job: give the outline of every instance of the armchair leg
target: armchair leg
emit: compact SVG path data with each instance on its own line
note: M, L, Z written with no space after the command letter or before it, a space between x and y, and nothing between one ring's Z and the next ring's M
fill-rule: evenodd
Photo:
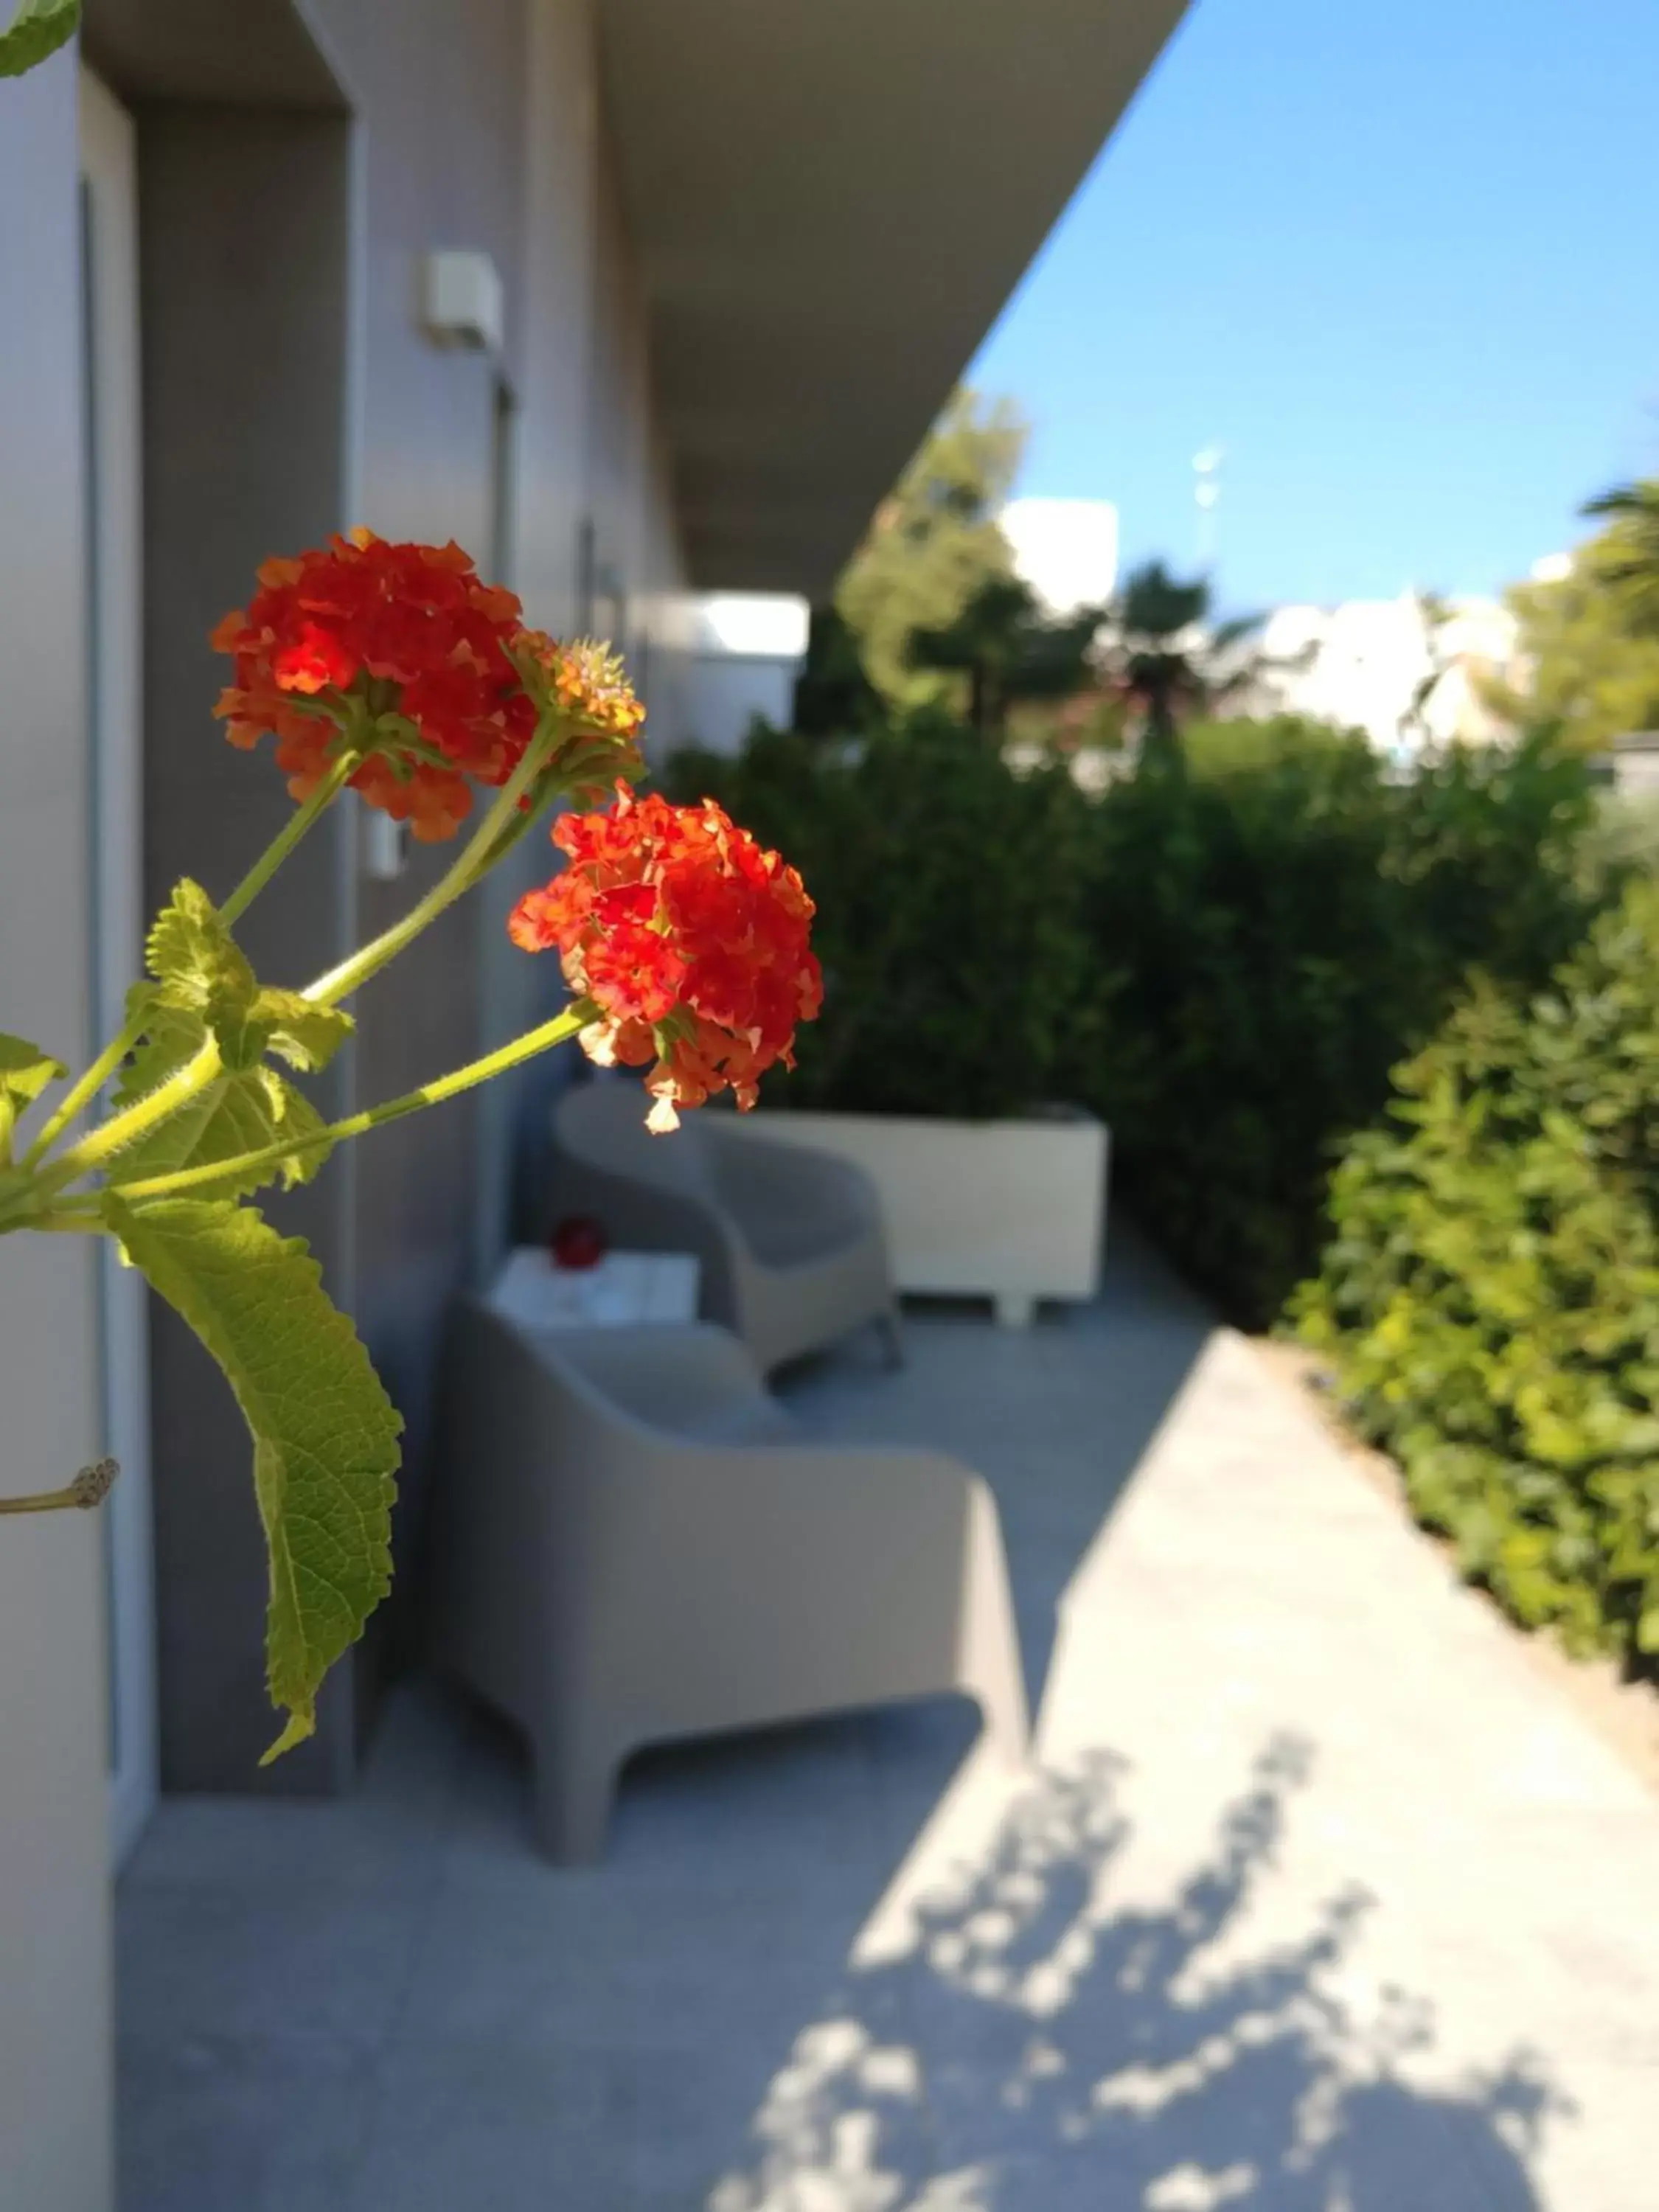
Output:
M1011 1600L1005 1552L998 1516L990 1492L981 1479L974 1478L970 1496L963 1631L958 1657L958 1683L981 1704L987 1737L1008 1766L1023 1767L1030 1753L1030 1717L1023 1658Z
M890 1370L900 1370L907 1363L900 1321L896 1309L878 1317L874 1325L878 1334L884 1352L884 1364Z
M1012 1769L1024 1768L1030 1754L1030 1736L1024 1685L1017 1653L1010 1652L988 1661L963 1685L981 1706L986 1739L994 1748L1002 1764Z
M615 1788L617 1762L609 1755L582 1754L548 1736L532 1741L532 1815L537 1844L544 1856L556 1865L592 1864L603 1858Z

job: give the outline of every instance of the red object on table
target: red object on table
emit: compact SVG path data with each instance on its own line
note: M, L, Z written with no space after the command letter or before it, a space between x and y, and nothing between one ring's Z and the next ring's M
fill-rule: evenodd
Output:
M596 1267L607 1253L607 1240L601 1224L589 1216L567 1216L556 1223L549 1245L554 1266L567 1270L584 1270Z

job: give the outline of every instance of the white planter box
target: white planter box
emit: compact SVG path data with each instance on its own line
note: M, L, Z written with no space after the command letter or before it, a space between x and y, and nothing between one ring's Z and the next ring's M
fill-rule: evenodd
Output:
M812 1147L851 1160L871 1175L881 1194L896 1282L902 1291L989 1295L1004 1323L1024 1324L1038 1298L1087 1299L1097 1289L1103 1243L1105 1184L1110 1134L1104 1124L1080 1109L1055 1109L1020 1120L970 1122L941 1118L803 1111L755 1111L736 1123L763 1138Z

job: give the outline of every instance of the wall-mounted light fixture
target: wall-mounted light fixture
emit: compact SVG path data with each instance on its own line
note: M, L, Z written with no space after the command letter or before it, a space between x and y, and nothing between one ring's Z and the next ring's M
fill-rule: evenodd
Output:
M420 318L428 336L437 344L498 356L504 335L504 290L501 275L489 254L482 252L445 250L428 252L421 264Z

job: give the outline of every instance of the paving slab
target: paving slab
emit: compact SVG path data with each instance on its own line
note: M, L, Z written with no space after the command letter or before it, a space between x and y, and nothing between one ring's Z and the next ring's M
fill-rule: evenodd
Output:
M362 1791L316 1807L169 1800L121 1885L123 2212L1649 2212L1659 2201L1659 1803L1333 1443L1251 1346L1224 1330L1133 1238L1117 1237L1102 1301L1008 1332L960 1308L912 1314L908 1366L889 1376L854 1348L788 1378L786 1395L817 1435L933 1444L980 1466L999 1494L1038 1724L1032 1764L1013 1774L979 1751L971 1709L946 1700L647 1753L628 1770L605 1864L560 1872L533 1854L523 1754L505 1729L428 1680L399 1692Z

